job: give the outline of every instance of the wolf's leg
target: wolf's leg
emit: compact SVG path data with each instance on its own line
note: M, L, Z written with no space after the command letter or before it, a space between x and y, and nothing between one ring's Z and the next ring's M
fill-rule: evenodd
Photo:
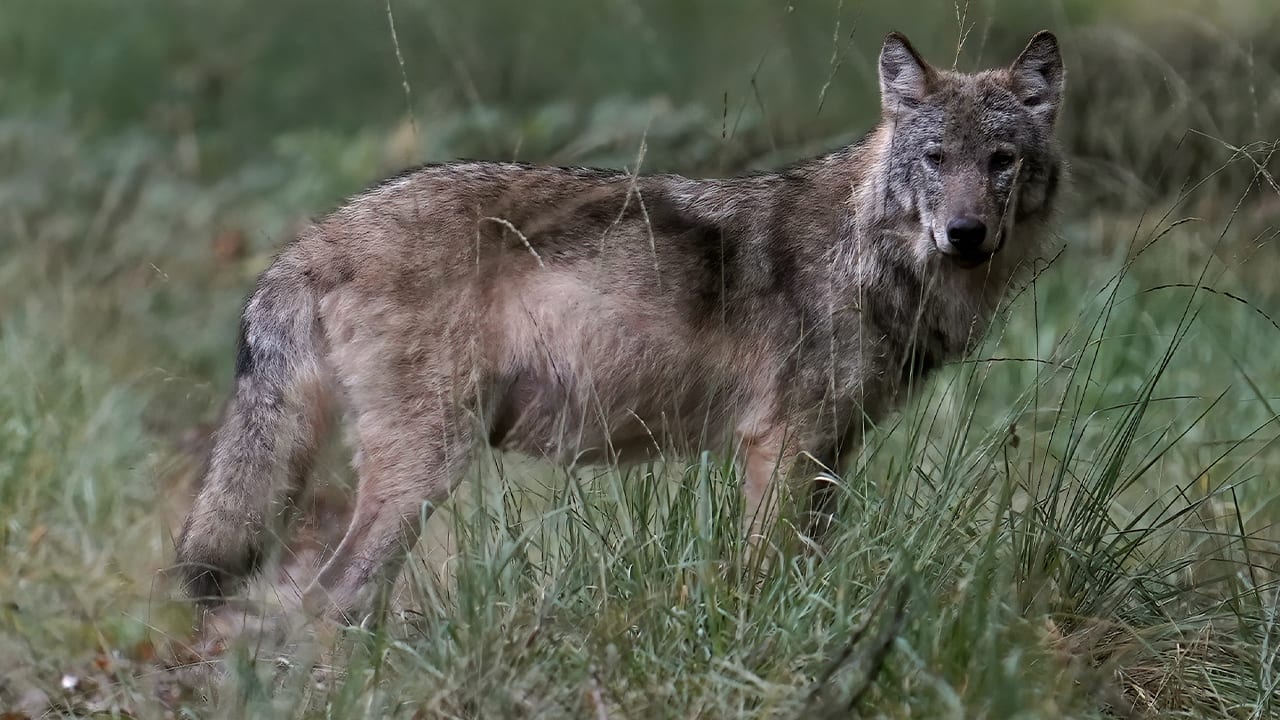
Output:
M355 388L353 403L359 449L357 503L346 534L304 598L306 608L358 623L362 612L371 609L376 592L390 590L430 511L444 501L462 478L474 451L473 419L458 400L468 388L406 371L402 364L391 363L379 380L372 395L367 388ZM433 394L423 390L434 386L439 391Z
M837 522L840 491L862 446L864 433L860 428L851 428L838 444L814 455L802 479L808 483L807 516L802 526L807 536L815 546L825 549L827 541Z
M815 456L794 471L798 474L797 481L807 486L806 496L799 499L804 510L804 517L799 526L812 547L825 550L828 537L835 524L841 473L836 472L843 467L835 462L822 460ZM823 457L830 457L829 453Z
M831 451L802 451L794 440L777 431L743 443L743 490L748 544L754 547L765 541L777 526L780 518L787 517L812 545L820 545L831 527L836 506L838 483L832 477L835 453Z
M777 525L782 510L790 501L784 480L796 459L796 449L789 444L782 429L772 429L753 437L743 439L741 448L742 490L744 502L744 523L748 546L754 549L763 545L769 538Z

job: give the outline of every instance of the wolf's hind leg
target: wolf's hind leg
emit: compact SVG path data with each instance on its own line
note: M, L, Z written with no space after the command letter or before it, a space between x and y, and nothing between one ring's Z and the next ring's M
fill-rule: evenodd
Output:
M303 598L306 608L349 622L359 622L363 613L372 609L377 592L390 590L431 509L444 501L463 476L474 451L472 419L462 407L446 398L413 402L406 398L389 398L374 411L357 409L356 423L360 454L356 505L345 536Z

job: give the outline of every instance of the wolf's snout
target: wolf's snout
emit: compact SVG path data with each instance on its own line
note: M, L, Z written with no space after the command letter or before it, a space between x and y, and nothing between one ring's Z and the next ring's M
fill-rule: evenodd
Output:
M979 218L972 216L959 216L949 221L946 228L948 240L952 247L958 252L968 254L982 252L987 230L985 223Z

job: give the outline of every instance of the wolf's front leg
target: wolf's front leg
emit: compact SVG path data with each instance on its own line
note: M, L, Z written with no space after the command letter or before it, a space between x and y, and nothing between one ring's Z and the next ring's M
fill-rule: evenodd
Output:
M741 439L741 451L742 489L744 501L744 528L748 544L753 553L767 545L777 544L785 528L790 527L806 532L812 492L812 472L815 464L795 440L795 436L784 428L775 428L758 435Z
M795 451L786 444L782 433L769 432L758 438L747 438L742 441L741 453L742 489L744 504L744 527L748 547L753 553L769 543L775 536L782 508L786 502L783 490L784 483L777 481L786 473L794 459Z
M839 487L837 452L825 448L820 451L802 450L802 444L780 431L766 433L759 438L743 440L742 457L745 532L749 547L755 550L779 535L783 526L789 526L799 533L805 546L819 549L833 526ZM781 527L779 520L786 521Z

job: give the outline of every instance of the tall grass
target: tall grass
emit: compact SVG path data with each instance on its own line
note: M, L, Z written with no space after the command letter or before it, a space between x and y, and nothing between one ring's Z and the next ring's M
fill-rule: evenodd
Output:
M924 22L878 6L565 2L539 13L520 3L392 5L418 129L403 120L406 101L381 5L135 3L126 8L65 0L0 9L0 58L11 68L0 109L0 713L353 717L730 717L1275 717L1278 713L1277 407L1275 263L1277 80L1276 10L1261 1L1210 16L1134 2L968 7L961 68L1012 57L1026 32L1048 24L1066 40L1071 91L1062 125L1078 187L1061 224L1065 252L1008 306L981 351L922 387L913 405L875 431L855 468L840 480L841 527L822 555L787 549L762 573L742 565L737 480L718 453L641 468L584 468L568 472L492 457L428 525L428 536L379 629L281 628L212 648L192 633L193 613L161 575L206 432L225 387L239 301L277 242L306 217L400 163L465 155L634 166L642 141L646 168L710 174L764 166L851 138L876 112L870 61L882 29L897 24L938 59L956 54L956 9ZM266 582L247 593L247 607L273 606L280 587ZM342 496L341 465L324 477Z

